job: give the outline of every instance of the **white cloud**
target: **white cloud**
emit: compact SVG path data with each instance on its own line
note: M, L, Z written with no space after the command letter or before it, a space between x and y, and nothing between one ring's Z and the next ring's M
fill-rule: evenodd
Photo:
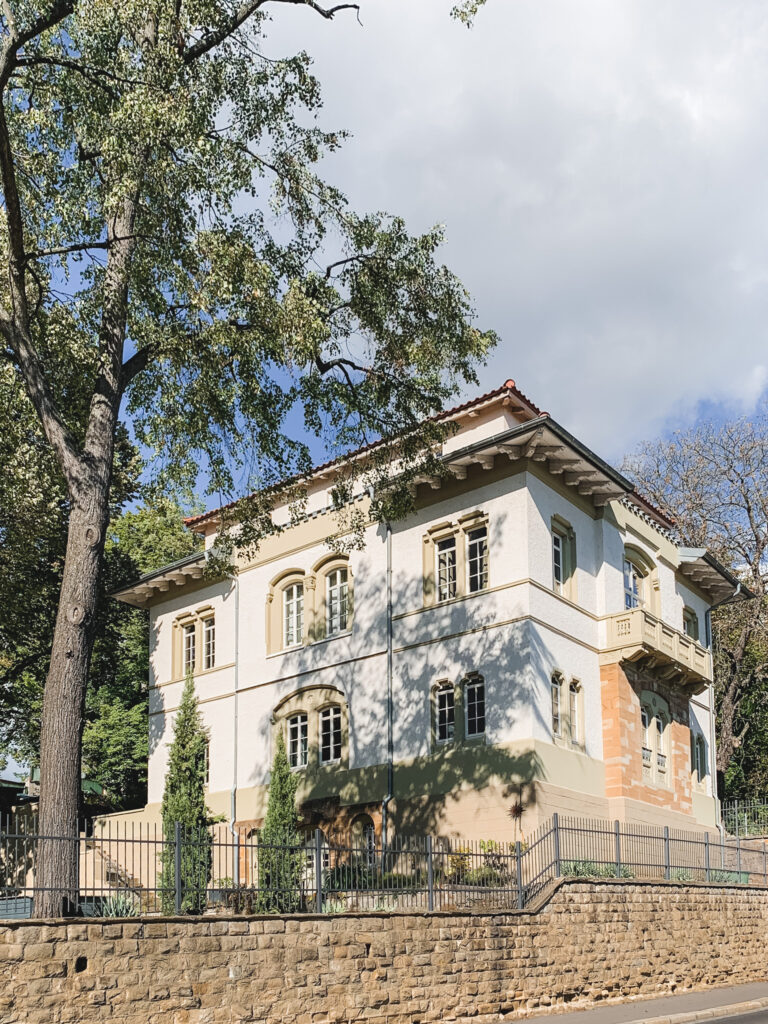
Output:
M302 10L276 8L271 44L276 51L305 47L314 57L326 99L323 123L351 129L355 137L328 163L327 174L344 187L357 208L403 212L415 231L439 221L447 226L446 261L461 275L475 298L480 324L496 328L503 340L481 379L490 388L512 375L531 397L601 453L612 458L669 424L689 421L703 402L751 409L765 388L764 326L768 309L768 117L768 14L756 0L687 0L653 5L636 0L491 0L470 33L449 19L450 0L361 0L362 29L351 15L328 24Z

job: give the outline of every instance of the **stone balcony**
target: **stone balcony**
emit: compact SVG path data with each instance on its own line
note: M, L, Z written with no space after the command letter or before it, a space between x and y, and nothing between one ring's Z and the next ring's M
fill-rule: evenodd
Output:
M701 693L713 679L712 657L710 652L695 641L654 616L642 608L635 608L605 618L605 644L600 655L601 664L619 661L641 662L666 681L690 687L692 693Z

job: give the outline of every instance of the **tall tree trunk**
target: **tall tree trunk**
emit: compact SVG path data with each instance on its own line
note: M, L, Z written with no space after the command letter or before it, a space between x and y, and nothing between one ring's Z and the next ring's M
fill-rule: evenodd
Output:
M87 503L75 505L70 516L65 565L50 662L44 697L41 733L39 832L42 837L63 837L56 839L43 838L39 844L35 902L35 916L54 917L74 911L78 902L79 827L81 780L81 748L86 688L93 644L103 546L109 511L109 482L108 478L89 489Z
M100 331L102 367L92 398L83 453L76 471L68 477L72 503L63 578L43 706L40 748L40 793L38 869L35 915L43 917L58 916L76 907L78 899L79 825L81 789L81 746L87 681L93 645L105 535L109 519L109 503L116 428L124 383L122 365L130 268L134 247L135 202L129 198L107 232L111 243L105 276L103 313Z

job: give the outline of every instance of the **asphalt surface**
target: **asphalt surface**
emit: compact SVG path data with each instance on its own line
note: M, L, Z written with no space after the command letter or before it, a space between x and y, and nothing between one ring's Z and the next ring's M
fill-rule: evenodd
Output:
M726 1021L739 1020L741 1024L768 1024L768 981L743 985L718 987L666 996L612 1003L587 1009L567 1011L555 1010L532 1017L556 1016L573 1024L637 1024L654 1021L658 1024L685 1024L686 1017L689 1021L706 1020L707 1024L719 1024ZM765 1002L765 1008L755 1007L755 1001Z

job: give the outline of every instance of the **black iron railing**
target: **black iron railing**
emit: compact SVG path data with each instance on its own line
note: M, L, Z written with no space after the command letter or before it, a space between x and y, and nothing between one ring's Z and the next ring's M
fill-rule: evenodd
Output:
M225 824L196 829L103 821L81 823L71 836L42 836L33 817L0 819L0 918L31 916L38 893L37 862L43 843L74 844L78 881L60 895L67 911L87 916L127 916L213 912L250 913L323 913L401 909L423 911L460 910L505 911L530 907L558 877L664 879L669 881L768 886L768 852L764 841L737 838L721 841L717 835L603 820L554 817L531 835L514 842L397 835L384 847L369 836L327 836L318 829L295 844L265 843L255 834L232 833Z

